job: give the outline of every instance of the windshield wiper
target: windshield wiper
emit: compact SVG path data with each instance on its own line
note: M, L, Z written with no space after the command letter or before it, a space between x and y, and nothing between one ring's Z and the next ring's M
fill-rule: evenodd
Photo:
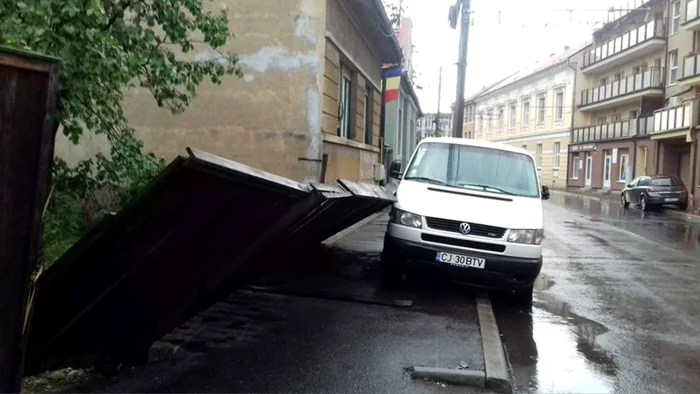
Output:
M426 182L438 185L445 185L445 183L441 181L432 178L426 177L405 177L402 179L407 180L413 180Z
M516 195L516 194L494 187L486 185L476 184L459 184L459 186L464 187L477 187L481 188L485 191L493 191L504 194L509 195Z

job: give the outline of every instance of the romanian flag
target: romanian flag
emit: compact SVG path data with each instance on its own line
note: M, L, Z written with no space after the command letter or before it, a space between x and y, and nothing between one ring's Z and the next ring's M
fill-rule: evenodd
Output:
M391 67L393 68L382 69L382 81L385 85L385 105L397 99L399 95L402 71L401 67Z

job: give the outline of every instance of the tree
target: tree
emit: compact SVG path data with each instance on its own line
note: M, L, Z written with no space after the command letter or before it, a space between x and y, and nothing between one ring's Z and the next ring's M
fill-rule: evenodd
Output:
M395 29L399 28L401 16L404 11L402 4L396 5L393 0L383 0L383 4L393 28Z
M119 209L164 167L163 159L142 152L143 144L136 138L123 113L122 106L125 91L138 87L150 90L157 104L176 114L185 110L195 96L197 86L207 78L218 84L227 75L241 75L236 55L218 52L231 37L226 10L208 11L201 0L5 0L0 8L0 44L44 53L61 58L60 93L58 120L66 136L76 144L84 133L105 134L110 142L110 154L84 161L72 168L56 158L53 175L52 204L47 205L45 224L45 238L48 260L54 260L104 212ZM196 46L198 50L212 48L220 54L216 59L205 61L188 60ZM113 193L109 206L96 205L97 193L106 190Z
M205 11L201 0L87 0L78 2L69 0L21 0L6 2L0 12L0 43L56 56L62 59L59 117L64 133L75 143L83 132L107 133L112 141L130 132L121 107L124 90L139 86L150 90L159 106L168 108L174 113L182 112L194 97L196 88L206 76L217 84L225 74L240 74L235 55L223 54L216 61L198 62L184 60L176 51L186 54L194 49L194 36L202 36L201 43L215 49L225 45L230 36L226 10L216 13Z

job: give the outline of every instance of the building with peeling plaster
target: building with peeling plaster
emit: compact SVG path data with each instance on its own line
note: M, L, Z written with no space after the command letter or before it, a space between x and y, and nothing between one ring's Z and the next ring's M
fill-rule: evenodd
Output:
M230 28L234 36L224 50L238 54L244 75L241 79L229 77L220 86L205 82L200 86L196 98L186 112L177 116L157 107L148 91L130 91L125 104L125 113L148 149L170 160L190 146L296 180L331 182L338 178L373 182L376 164L380 161L381 64L401 64L401 51L380 0L222 0L229 11ZM217 53L201 48L196 54L196 59L209 60L217 58Z

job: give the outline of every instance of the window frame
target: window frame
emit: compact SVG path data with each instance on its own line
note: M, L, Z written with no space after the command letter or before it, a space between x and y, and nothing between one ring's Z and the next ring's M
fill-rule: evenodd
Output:
M341 75L339 101L339 108L340 122L338 134L339 137L347 139L351 139L350 135L352 124L351 120L352 110L352 76L346 76L345 72L346 68L341 68Z
M572 158L572 160L571 179L576 180L578 180L580 175L580 171L579 166L580 166L581 158L577 155Z
M669 56L668 60L669 64L669 73L668 86L676 86L678 79L678 70L679 66L678 49L673 51L669 52ZM675 56L675 66L673 66L672 60Z
M517 103L514 101L509 104L509 122L508 127L510 131L511 131L515 130L517 123Z
M536 152L535 156L536 166L538 170L541 169L543 160L542 161L543 151L543 144L539 143L536 146Z
M364 93L365 103L364 101L363 116L364 123L363 136L363 140L365 144L372 145L373 135L373 108L372 110L373 102L372 98L373 94L369 90L369 88L367 88Z
M537 97L537 117L536 121L538 126L541 126L545 124L546 112L546 94L544 93L540 93ZM540 116L541 114L541 118L540 120Z
M677 34L680 32L681 19L682 9L680 0L678 0L671 3L671 13L670 11L671 22L669 28L670 33L669 36ZM677 16L676 14L677 11Z
M555 91L555 122L560 123L564 122L563 121L564 111L564 100L565 102L564 94L564 90L562 89L558 89L560 90ZM559 98L561 98L561 102L559 102Z
M523 128L529 128L530 116L530 98L523 100L521 120L522 120L522 124ZM527 111L526 109L527 106Z
M620 164L618 166L618 182L622 182L626 183L628 179L622 179L623 171L622 172L623 167L623 163L625 163L624 167L627 170L629 169L629 153L620 153L619 156L618 160ZM627 175L627 171L626 171L625 172L625 176Z

